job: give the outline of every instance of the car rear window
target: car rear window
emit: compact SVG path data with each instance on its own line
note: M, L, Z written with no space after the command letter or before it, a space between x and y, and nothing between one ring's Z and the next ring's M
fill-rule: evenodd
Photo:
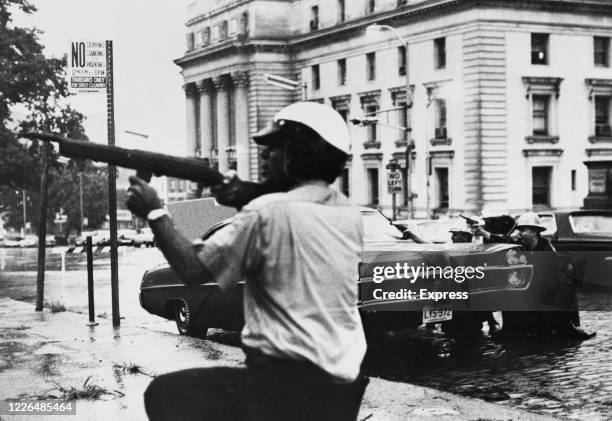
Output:
M402 238L402 234L398 228L393 225L383 216L377 212L362 212L362 216L364 231L364 242L397 240Z
M449 242L451 239L451 234L449 230L459 225L459 222L454 220L445 220L443 221L434 221L419 223L418 226L418 235L424 239L429 241L440 242Z
M604 234L612 234L612 215L570 215L569 218L572 229L575 233Z

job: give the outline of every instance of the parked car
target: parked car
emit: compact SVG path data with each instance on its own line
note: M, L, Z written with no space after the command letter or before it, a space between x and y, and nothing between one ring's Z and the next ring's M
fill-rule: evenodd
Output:
M4 247L11 248L21 247L20 246L21 242L23 238L20 234L10 233L6 233L4 237Z
M415 327L425 323L447 322L453 319L453 310L497 309L511 301L522 302L524 293L528 291L532 278L532 266L515 258L510 259L511 250L515 255L520 246L505 244L417 244L411 241L402 239L402 233L381 214L371 209L362 208L364 227L364 248L359 269L359 279L356 283L359 293L359 306L365 328L370 332ZM242 303L242 283L231 291L222 294L216 282L192 286L184 285L166 263L145 272L140 289L140 302L142 307L150 313L175 321L180 333L195 336L203 336L209 328L221 328L229 330L240 330L244 322ZM393 267L405 264L415 267L435 264L453 267L478 264L485 267L483 279L460 283L448 278L418 278L386 279L383 284L374 278L378 267ZM469 292L469 300L459 301L436 301L427 296L415 299L381 298L379 289L383 288L387 291L399 291L406 286L418 292L422 287L432 291ZM203 235L204 240L230 222L226 220L214 226Z
M110 230L97 230L95 231L87 232L82 234L82 238L79 245L85 245L86 237L91 235L92 239L92 246L107 246L110 242Z
M466 224L463 220L453 219L407 219L393 221L394 226L395 225L402 231L408 230L424 240L439 244L448 243L451 241L451 234L449 229Z
M53 247L57 244L56 237L55 235L46 235L45 239L45 243L46 247Z
M612 210L576 210L561 212L538 212L541 223L548 228L542 234L550 239L557 250L561 252L567 252L576 266L577 277L585 283L608 287L612 287Z
M36 247L38 244L38 237L35 235L27 235L20 240L19 241L19 247L25 248L30 247Z
M93 243L93 238L96 232L97 231L84 231L74 239L74 244L77 246L85 246L86 244L86 238L89 236L93 237L92 238L92 245Z
M121 229L117 231L117 239L118 245L134 245L134 238L137 233L137 231L133 229ZM110 241L110 231L109 233L109 243Z
M133 243L135 247L140 247L144 245L146 247L151 247L155 244L154 240L154 236L151 228L145 227L146 228L141 228L140 232L136 233L133 237Z

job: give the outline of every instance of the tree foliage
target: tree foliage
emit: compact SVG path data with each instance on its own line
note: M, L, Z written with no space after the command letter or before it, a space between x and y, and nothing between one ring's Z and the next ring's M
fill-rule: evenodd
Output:
M88 140L83 127L84 116L67 104L68 91L64 76L66 58L46 58L43 53L43 48L38 39L39 31L35 29L21 28L14 25L11 14L18 10L31 15L37 9L26 0L0 0L0 215L8 225L17 228L23 225L22 191L26 190L28 199L26 204L28 220L37 226L41 168L42 146L37 142L25 141L18 136L21 131L38 130L54 132L76 139ZM57 154L52 153L49 160L49 202L48 223L52 223L58 209L63 208L69 216L68 229L80 230L78 167L82 170L83 185L84 213L94 227L104 220L106 213L107 187L105 183L106 170L89 163L71 163L67 165L59 163ZM16 107L26 116L19 121L13 121Z

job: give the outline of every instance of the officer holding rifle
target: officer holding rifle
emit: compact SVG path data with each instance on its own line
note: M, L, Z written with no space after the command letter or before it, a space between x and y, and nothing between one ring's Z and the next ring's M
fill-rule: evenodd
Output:
M358 310L355 283L363 236L360 212L347 198L329 186L343 170L350 148L348 129L341 116L330 107L316 103L299 102L284 108L273 119L270 125L253 137L262 148L262 190L268 193L252 199L256 194L235 177L214 188L214 194L221 203L243 207L230 224L196 247L176 230L169 214L164 209L154 189L137 177L131 177L127 205L134 214L148 219L158 245L172 267L185 283L194 285L215 280L223 290L235 287L239 281L245 281L244 292L245 327L242 332L242 343L246 358L246 369L221 367L192 369L158 376L144 393L147 413L151 420L251 419L260 420L355 420L368 380L360 372L366 345Z

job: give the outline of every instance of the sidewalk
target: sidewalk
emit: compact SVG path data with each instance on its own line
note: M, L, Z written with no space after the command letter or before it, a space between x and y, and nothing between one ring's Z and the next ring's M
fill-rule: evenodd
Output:
M153 375L196 366L241 365L243 357L242 352L236 345L235 335L215 342L199 340L161 331L153 324L130 325L130 320L123 320L120 329L113 329L110 320L100 319L95 327L86 326L87 315L68 312L52 313L47 310L37 314L32 304L0 297L0 400L27 395L61 394L58 388L83 390L85 381L89 378L90 392L105 392L96 400L81 399L76 402L77 416L55 416L51 419L84 420L146 420L142 398L145 390ZM513 408L459 396L423 387L372 378L366 393L359 416L360 420L543 420L552 419ZM0 420L19 419L41 419L41 416L0 416ZM167 328L167 322L161 321L159 328Z

